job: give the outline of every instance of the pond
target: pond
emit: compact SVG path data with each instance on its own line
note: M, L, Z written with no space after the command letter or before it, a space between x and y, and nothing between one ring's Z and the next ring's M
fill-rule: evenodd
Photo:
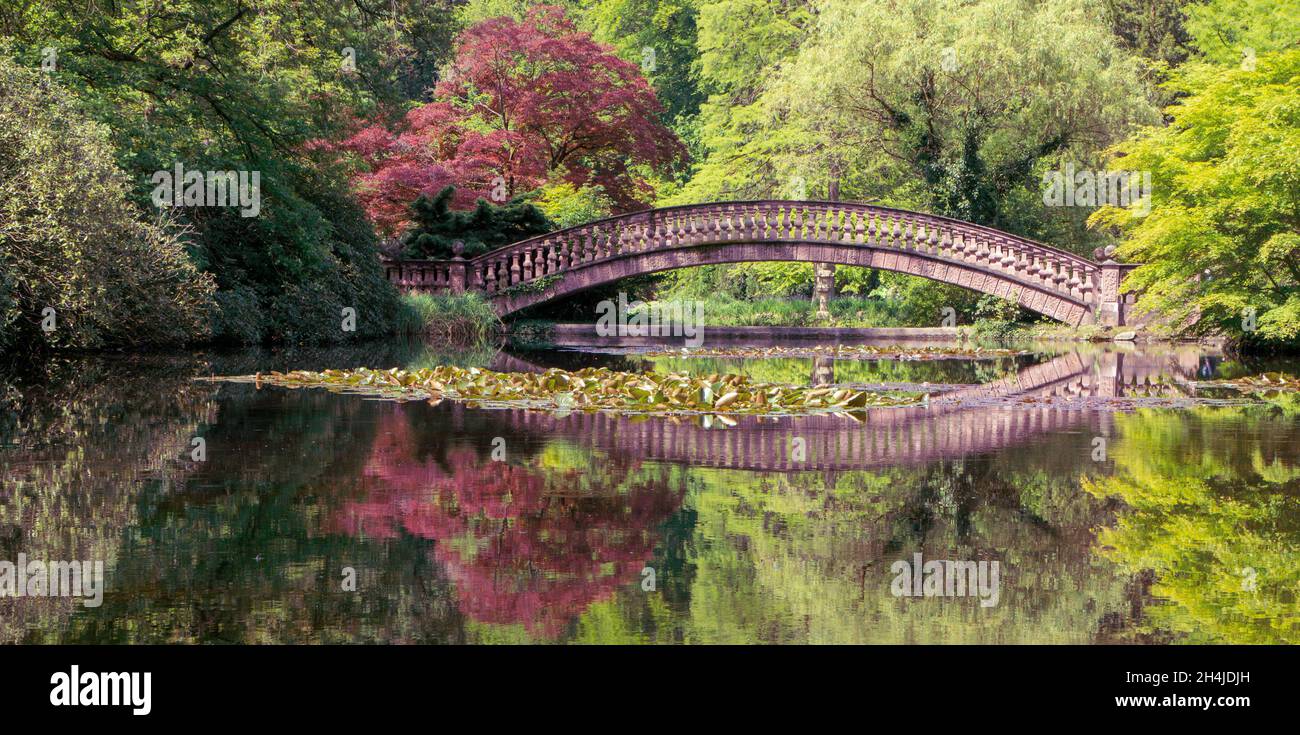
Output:
M0 559L103 560L106 578L101 605L60 597L0 597L0 642L133 643L195 642L664 643L1300 643L1300 404L1285 396L1265 401L1199 390L1196 381L1294 368L1293 364L1241 364L1199 346L1040 346L1029 355L982 360L883 361L818 358L645 357L638 349L490 349L449 355L417 342L386 342L345 349L62 358L0 379ZM531 372L549 367L743 373L762 381L853 385L929 392L926 405L869 409L863 416L739 417L733 426L696 419L478 408L455 402L387 401L325 391L203 381L192 378L294 369L436 366L442 363Z

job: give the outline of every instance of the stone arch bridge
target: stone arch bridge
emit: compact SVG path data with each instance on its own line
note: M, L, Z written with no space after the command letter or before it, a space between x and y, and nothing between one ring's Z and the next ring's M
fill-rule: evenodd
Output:
M608 218L532 238L469 259L384 261L387 278L402 291L485 293L500 316L627 277L692 266L738 262L795 261L869 267L919 276L1006 298L1040 314L1074 326L1085 323L1120 325L1128 323L1133 297L1119 292L1123 277L1135 266L1108 261L1099 263L1010 233L945 217L852 202L765 200L688 205L648 210Z

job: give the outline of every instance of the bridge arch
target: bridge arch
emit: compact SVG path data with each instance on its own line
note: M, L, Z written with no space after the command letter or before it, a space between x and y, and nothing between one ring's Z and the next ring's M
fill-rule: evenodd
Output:
M1120 295L1119 284L1131 267L1109 261L1097 263L1065 251L1001 231L945 217L853 202L763 200L687 205L650 210L612 217L521 241L467 260L385 262L388 278L403 290L483 292L500 316L628 277L699 265L771 261L818 262L870 267L923 277L1006 298L1040 314L1075 326L1088 321L1114 325L1123 324L1133 297Z

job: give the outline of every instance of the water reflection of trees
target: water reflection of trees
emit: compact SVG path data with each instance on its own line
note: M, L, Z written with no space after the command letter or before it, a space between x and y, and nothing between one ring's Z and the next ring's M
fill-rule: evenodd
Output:
M1131 574L1148 575L1155 604L1147 606L1142 623L1129 634L1201 643L1300 643L1300 482L1300 445L1293 422L1280 419L1277 412L1260 407L1201 408L1182 414L1148 411L1116 417L1121 440L1112 452L1117 473L1084 484L1094 496L1121 500L1125 506L1114 526L1100 531L1097 552Z
M88 611L72 600L0 600L0 640L116 642L444 642L553 639L596 642L685 641L1077 642L1127 640L1295 642L1300 476L1294 421L1267 407L1153 411L1116 416L1108 463L1093 462L1087 433L1050 432L1017 449L876 471L779 473L642 463L644 447L598 442L562 421L513 423L511 413L371 401L316 392L191 382L192 375L335 365L410 359L357 352L82 361L45 367L47 374L1 380L0 451L0 557L104 558L111 572L104 607ZM889 594L890 564L919 550L929 559L997 559L1003 563L1001 602L982 609L975 600L898 599ZM207 439L208 462L189 462L189 438ZM507 462L491 461L492 438L506 437ZM643 565L656 569L656 592L639 588ZM358 592L341 589L343 568L358 572Z
M190 381L185 362L167 358L141 358L129 360L51 360L17 374L0 374L0 558L13 563L21 552L32 560L103 560L110 578L125 540L124 535L140 518L137 495L143 486L158 494L166 494L185 467L177 461L189 448L190 437L214 415L214 386ZM85 613L80 600L65 598L5 598L0 598L0 642L42 642L58 640L70 617Z

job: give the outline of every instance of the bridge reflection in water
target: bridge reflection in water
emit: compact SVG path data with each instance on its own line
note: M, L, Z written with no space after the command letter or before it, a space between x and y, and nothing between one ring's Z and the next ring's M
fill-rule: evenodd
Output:
M584 437L594 448L647 460L722 468L771 471L850 470L895 465L913 465L998 450L1021 444L1040 434L1081 429L1102 437L1111 435L1112 412L1096 410L1083 399L1175 398L1190 391L1184 386L1196 378L1199 357L1193 352L1149 358L1138 352L1101 352L1092 356L1075 351L1023 368L1005 379L934 393L926 406L872 408L855 414L858 420L832 415L789 417L734 416L735 427L705 428L695 423L657 418L633 422L617 414L577 412L562 417L547 412L513 409L487 412L502 423L501 432L541 435L556 434ZM834 359L814 359L812 380L819 384L834 384ZM505 354L494 365L495 369L542 369ZM466 409L455 405L449 413L450 431L463 432ZM475 422L482 423L484 413L475 411Z

